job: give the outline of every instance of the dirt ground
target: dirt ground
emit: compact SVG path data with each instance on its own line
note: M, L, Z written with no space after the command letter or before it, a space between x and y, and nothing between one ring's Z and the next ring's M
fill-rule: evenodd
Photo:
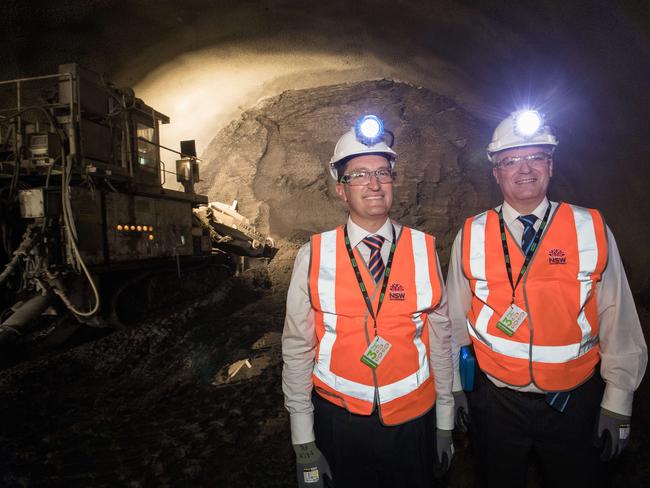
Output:
M270 265L270 270L253 268L186 309L171 312L135 327L15 365L0 372L0 486L7 488L22 487L251 487L295 487L293 456L290 441L288 416L284 408L281 387L281 335L286 287L297 245L286 245ZM614 487L650 486L650 397L646 380L636 398L632 440L625 455L613 464ZM439 485L463 488L474 484L467 437L459 435L455 437L456 455L451 471ZM530 486L541 486L533 469ZM642 319L648 324L648 313L642 310Z

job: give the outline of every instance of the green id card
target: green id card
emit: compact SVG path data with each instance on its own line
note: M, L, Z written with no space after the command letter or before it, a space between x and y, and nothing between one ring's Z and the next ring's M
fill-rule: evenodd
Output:
M514 304L511 304L509 308L499 320L496 327L507 335L512 336L527 317L527 312Z
M388 353L391 347L390 343L379 336L376 336L362 356L360 360L365 364L375 370Z

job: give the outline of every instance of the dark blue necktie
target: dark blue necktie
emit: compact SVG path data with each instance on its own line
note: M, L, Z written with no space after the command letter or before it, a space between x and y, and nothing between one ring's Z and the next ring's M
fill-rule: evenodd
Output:
M567 391L565 392L548 392L546 395L546 403L552 407L560 412L564 412L569 400L571 393Z
M527 254L534 239L536 232L534 228L534 225L537 220L537 216L530 214L532 215L523 215L518 217L519 221L524 225L524 230L521 243L524 254ZM570 396L570 392L550 392L546 394L546 402L552 407L560 412L564 411L568 403Z
M368 266L370 272L375 282L379 283L384 275L385 267L381 255L381 249L385 238L378 235L372 235L363 239L363 243L367 245L371 251Z
M532 215L523 215L518 217L518 219L524 226L524 230L521 242L522 248L524 255L526 255L533 241L536 232L534 226L538 216Z

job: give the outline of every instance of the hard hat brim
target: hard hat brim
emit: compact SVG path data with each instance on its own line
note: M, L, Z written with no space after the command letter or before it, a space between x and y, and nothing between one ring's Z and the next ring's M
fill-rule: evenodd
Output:
M330 173L335 180L339 181L338 174L339 170L347 164L351 160L355 158L360 156L371 155L379 155L385 157L390 164L391 168L394 168L397 156L394 152L390 153L385 151L367 151L369 152L364 152L347 156L338 160L334 160L330 161L329 166Z

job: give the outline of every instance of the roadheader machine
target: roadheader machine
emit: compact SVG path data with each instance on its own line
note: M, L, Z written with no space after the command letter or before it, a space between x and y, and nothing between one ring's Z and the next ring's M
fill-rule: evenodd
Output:
M27 332L43 314L52 316L71 315L79 321L92 325L120 324L129 313L141 318L160 305L182 299L186 283L198 288L216 285L236 273L240 256L271 258L276 251L272 239L261 234L232 206L209 200L193 190L200 176L194 141L181 141L179 151L160 145L160 126L171 120L135 96L133 90L117 88L100 75L74 64L63 64L55 74L0 82L0 342L13 339ZM173 178L184 187L182 191L165 187ZM171 296L162 290L169 284Z

